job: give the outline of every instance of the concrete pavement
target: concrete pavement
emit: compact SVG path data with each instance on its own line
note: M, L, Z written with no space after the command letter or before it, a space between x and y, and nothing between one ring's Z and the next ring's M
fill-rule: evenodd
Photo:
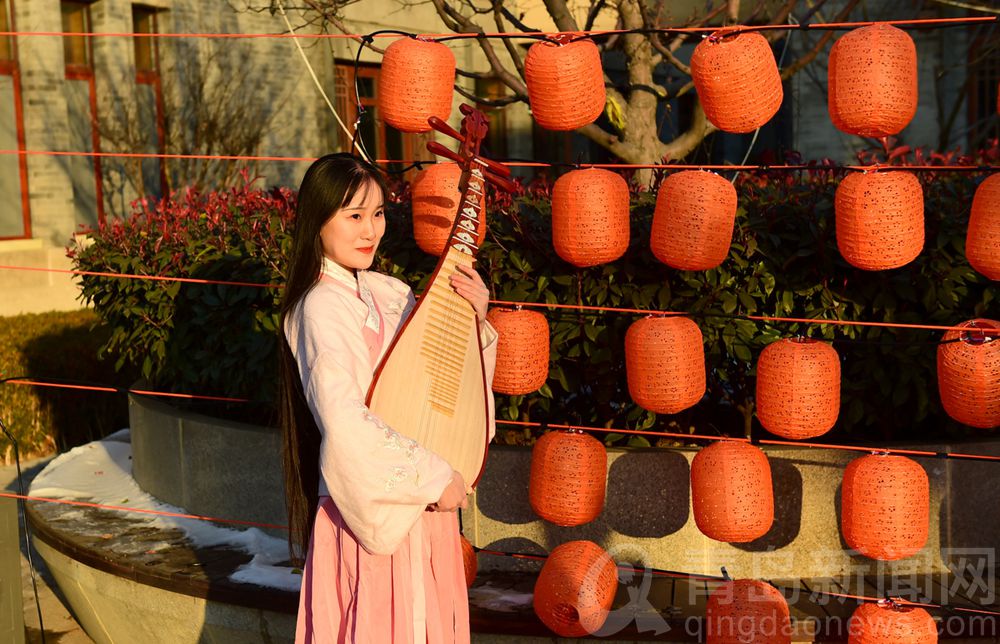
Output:
M22 536L21 547L21 575L26 641L30 644L39 644L43 641L37 606L41 606L42 622L44 626L44 641L48 644L93 644L93 640L85 633L74 618L40 556L32 549L32 558L36 571L35 578L38 594L38 604L36 604L24 541ZM23 483L26 492L35 475L40 472L52 456L25 461L21 464ZM7 492L17 493L17 473L15 465L0 465L0 488ZM19 522L23 533L23 524Z

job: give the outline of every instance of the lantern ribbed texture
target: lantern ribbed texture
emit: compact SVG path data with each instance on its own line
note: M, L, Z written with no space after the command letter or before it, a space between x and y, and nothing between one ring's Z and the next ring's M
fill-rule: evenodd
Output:
M889 24L879 23L850 31L839 39L830 50L828 69L828 107L832 122L840 130L849 134L879 138L896 134L909 124L916 112L918 101L917 59L914 42L907 33Z
M696 524L703 534L718 541L733 543L746 543L763 536L771 527L774 517L774 504L771 471L767 456L758 447L742 442L718 441L699 451L691 465L691 496Z
M678 317L651 317L638 320L627 329L625 341L627 377L629 392L633 400L645 409L659 413L676 413L699 403L706 390L706 375L702 333L696 324L688 318Z
M1000 174L993 174L982 182L975 192L966 236L966 256L971 266L977 271L992 280L1000 280Z
M606 100L604 79L599 50L591 40L579 40L561 46L547 41L538 42L530 47L524 62L524 71L532 116L541 127L551 130L564 131L574 130L591 123L603 112Z
M412 212L414 237L418 245L424 252L437 256L442 254L447 244L457 212L460 198L459 184L462 171L456 163L439 163L417 174L412 185ZM486 222L485 209L480 207L477 244L481 244L486 234Z
M786 599L776 588L764 582L753 580L736 580L722 584L711 593L706 602L705 627L707 644L791 644L791 631L790 611Z
M929 486L927 474L918 463L906 457L895 455L867 455L854 460L846 468L843 476L841 500L841 516L843 537L850 547L866 557L886 561L899 560L913 555L922 549L928 537L929 511Z
M460 535L463 557L464 568L467 587L471 587L473 585L478 569L477 555L472 545L464 535Z
M938 640L937 626L932 616L924 608L914 607L897 608L871 603L864 603L855 610L848 623L849 640L847 644L936 644Z
M939 391L944 409L953 419L970 426L987 429L1000 426L1000 322L987 319L976 319L956 325L970 328L969 332L947 331L942 338L950 343L939 345L937 351L937 370ZM983 329L985 333L970 332L974 329ZM995 338L989 342L984 341L986 337ZM953 342L961 337L963 341Z
M535 391L543 385L548 377L550 340L548 322L544 315L534 311L491 308L486 317L499 334L496 369L492 387L494 392L510 395L521 395Z
M737 194L733 184L716 174L702 171L682 171L670 175L662 182L657 195L650 240L651 250L658 260L674 268L684 270L708 270L722 263L729 253L737 208Z
M601 547L589 541L572 541L560 545L553 549L544 564L534 587L533 605L536 614L547 627L562 637L580 637L594 632L600 628L606 620L617 589L617 568L615 563Z
M921 184L913 174L906 172L851 173L842 180L836 191L835 200L835 222L837 244L841 254L853 266L866 270L882 270L900 267L910 262L920 254L924 244L924 204Z
M832 429L839 415L840 405L841 373L839 356L831 345L806 338L783 339L768 345L762 352L757 364L756 398L758 419L768 431L784 438L799 440L819 436Z
M573 431L552 431L542 436L533 447L529 483L529 502L536 514L547 521L565 527L582 525L595 519L603 509L605 498L607 463L606 449L602 443L591 435Z
M783 97L782 81L769 43L760 33L739 33L735 30L719 30L698 44L691 58L691 75L700 101L708 120L721 130L734 133L750 132L767 123L780 108Z
M436 116L446 121L450 117L455 77L455 57L448 47L440 43L424 41L410 38L401 38L386 48L378 78L377 93L377 107L382 120L399 130L406 132L426 132L432 129L426 120L431 116Z
M629 202L629 189L624 179L616 173L602 169L593 168L582 170L574 170L562 176L555 182L552 193L552 226L553 244L557 254L566 261L578 267L587 267L613 261L621 257L628 248L630 237Z

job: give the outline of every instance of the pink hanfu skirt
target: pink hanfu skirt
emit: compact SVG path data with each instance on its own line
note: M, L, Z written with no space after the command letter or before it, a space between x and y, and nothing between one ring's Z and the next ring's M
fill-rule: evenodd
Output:
M470 642L468 598L457 518L454 512L425 512L393 555L373 555L357 542L330 497L321 497L304 569L296 632L296 644L321 644L350 642L384 644L451 643L464 644Z

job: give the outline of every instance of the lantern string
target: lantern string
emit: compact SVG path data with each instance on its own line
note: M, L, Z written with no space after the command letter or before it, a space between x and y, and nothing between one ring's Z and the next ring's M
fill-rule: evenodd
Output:
M836 164L796 164L774 165L767 164L747 165L719 164L651 164L542 162L519 159L494 160L510 167L536 168L559 167L580 169L593 168L617 169L708 170L720 172L824 171L839 172L849 171L872 172L910 171L917 172L960 172L987 173L1000 171L1000 165L979 164L957 165L889 165L882 163L870 165ZM286 162L314 162L318 157L260 155L221 155L199 154L112 152L0 149L0 155L111 158L199 160ZM382 165L403 164L402 168L384 170L392 174L401 174L411 170L446 162L432 160L386 159L375 159L374 163Z
M549 428L571 430L594 433L634 435L719 442L741 442L759 445L792 446L796 447L853 451L884 454L892 454L962 460L977 460L1000 463L1000 456L923 450L913 450L872 446L859 446L764 439L721 435L717 436L690 433L588 426L579 424L561 424L546 422L522 421L495 419L497 424L545 429ZM169 392L123 387L90 381L43 377L14 376L0 378L0 384L57 388L108 393L133 394L142 396L167 397L193 401L265 404L265 401L241 398ZM669 449L675 447L667 445L661 447Z
M489 38L552 39L567 36L571 38L592 37L632 34L711 34L719 31L744 32L775 30L847 30L878 24L886 24L901 28L925 29L994 23L1000 21L1000 16L971 16L971 17L823 23L744 25L724 27L664 27L623 30L587 30L563 32L544 32L416 33L406 32L380 33L377 37L383 38L404 36L430 40L444 40ZM71 37L94 38L107 37L169 39L281 39L333 40L342 39L356 40L363 39L367 34L351 33L336 34L322 33L294 33L280 32L274 33L176 32L154 33L120 32L34 31L18 31L6 30L0 32L1 37Z
M986 343L997 338L987 336L984 331L961 326L930 325L903 323L802 318L697 312L671 311L647 309L502 300L489 300L490 304L515 307L531 307L599 313L610 312L652 316L680 316L698 318L706 317L760 322L797 324L855 326L904 329L915 330L976 332ZM202 279L160 275L151 275L20 266L16 265L0 265L0 270L17 270L127 279L182 282L191 284L283 289L285 284ZM906 342L890 343L899 345L920 344L946 344L953 341L932 342ZM846 339L832 342L866 343L870 341Z
M895 605L905 607L920 607L994 615L1000 616L1000 612L981 609L965 608L947 604L935 604L912 601L899 596L891 596L887 593L883 598L815 589L810 591L806 599L811 602L818 604L818 597L814 600L813 596L824 596L852 599L862 602L883 603L887 601ZM652 567L640 568L628 564L615 562L619 570L643 574L647 572L657 576L708 582L728 582L733 580L724 566L722 570L723 576L716 576L661 569ZM499 556L532 561L545 561L549 556L515 552L510 552L478 547L470 543L474 552L494 556ZM785 588L769 580L757 580L764 581L782 593L796 590Z
M287 526L278 524L168 511L39 496L21 493L0 492L0 498L8 498L23 502L27 501L139 514L163 517L177 518L240 526L287 530ZM1000 612L942 604L922 603L895 596L881 598L815 589L809 595L822 595L875 603L888 601L903 606L913 606L990 615L1000 615ZM648 567L641 568L624 563L614 562L618 569L641 574L648 572L654 575L674 578L708 582L726 582L732 579L723 567L724 576L717 576ZM533 561L545 561L549 556L515 552L510 552L478 547L470 544L474 552L494 556L500 556ZM780 591L788 590L770 581L766 581ZM817 602L810 597L810 601Z

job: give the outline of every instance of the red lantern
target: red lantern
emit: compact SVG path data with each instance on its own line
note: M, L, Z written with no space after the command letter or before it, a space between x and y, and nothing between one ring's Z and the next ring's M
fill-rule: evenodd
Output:
M849 640L847 644L936 644L938 640L937 624L927 611L918 607L896 607L879 603L864 603L855 610L848 623Z
M695 519L699 530L708 537L722 542L743 543L752 541L767 533L774 520L774 504L771 471L768 459L762 450L748 443L732 441L718 441L699 451L691 464L691 493Z
M706 603L705 627L707 644L790 644L792 633L789 607L784 596L770 584L754 580L736 580L722 584L711 593Z
M573 130L591 123L603 112L606 100L603 72L598 47L591 40L578 40L564 44L558 44L548 41L540 41L530 47L524 63L524 70L531 112L536 122L542 127L550 130L565 131Z
M987 319L976 319L959 324L969 331L947 331L937 350L937 367L939 391L944 409L952 418L966 425L987 429L1000 426L1000 322Z
M658 260L674 268L685 270L706 270L718 266L727 257L731 243L737 207L737 193L732 184L717 174L700 171L682 171L670 175L662 183L658 191L650 239L651 250Z
M845 469L842 486L841 515L843 537L849 546L866 557L887 561L899 560L913 555L922 549L928 537L929 513L929 488L928 477L921 466L909 458L895 455L867 455L854 460Z
M533 447L529 484L529 503L538 516L550 522L563 527L583 525L595 519L603 509L605 497L607 462L606 449L600 441L590 435L574 431L553 431L542 436Z
M982 182L975 192L966 236L966 255L971 266L977 271L992 280L1000 280L1000 174L993 174Z
M537 615L546 626L562 637L581 637L597 631L605 622L617 589L617 568L615 563L604 549L589 541L572 541L561 545L552 550L544 564L534 587L533 607Z
M657 413L676 413L692 406L701 400L706 390L706 375L702 334L696 324L688 318L678 317L649 317L637 321L628 328L625 340L627 376L630 395L636 403L644 408Z
M628 248L630 237L629 202L629 189L624 179L616 173L601 169L592 168L572 171L560 177L555 183L552 193L552 227L553 243L557 254L566 261L578 267L587 267L613 261L622 256Z
M497 362L492 388L494 392L510 395L520 395L532 392L540 388L546 381L549 369L549 347L550 343L548 323L544 315L534 311L494 308L489 310L487 318L499 335L497 351Z
M836 191L835 200L837 245L842 255L853 266L866 270L882 270L900 267L910 262L918 256L924 246L924 210L923 193L919 180L910 172L885 172L853 173L843 179Z
M819 436L832 429L839 415L841 379L839 355L831 345L806 338L782 339L769 345L763 350L757 364L756 398L758 419L767 430L782 437L797 440Z
M780 108L783 98L782 81L769 43L759 32L740 32L738 28L717 31L697 45L691 59L691 75L703 109L709 121L721 130L736 133L751 132L768 122Z
M917 61L914 42L907 33L889 24L878 23L850 31L836 42L830 51L828 67L828 106L831 119L838 129L849 134L879 138L896 134L908 125L916 112L918 100Z
M450 117L455 77L455 57L448 47L440 43L407 38L400 38L386 48L378 78L377 95L377 107L382 120L399 130L406 132L426 132L432 129L427 121L430 116L436 116L446 121Z
M451 232L461 196L459 189L461 170L455 163L439 163L417 174L412 185L412 206L413 226L415 241L423 251L439 257L444 251ZM481 244L486 234L485 208L481 207L479 213L479 219L477 244Z
M472 545L464 535L460 535L462 548L464 569L467 587L471 587L473 585L477 572L478 565L476 552Z

